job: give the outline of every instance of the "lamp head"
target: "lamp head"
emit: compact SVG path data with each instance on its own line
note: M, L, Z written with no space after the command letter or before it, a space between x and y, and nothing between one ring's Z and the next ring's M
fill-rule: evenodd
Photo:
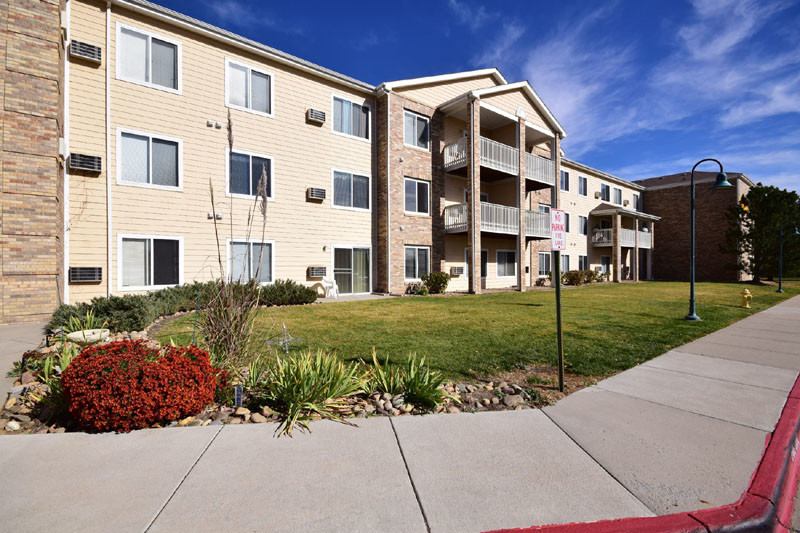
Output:
M734 186L727 180L727 176L723 171L717 174L715 183L711 187L711 189L724 188L730 188Z
M798 228L796 224L794 225L793 226L793 230L791 234L791 235L795 236L800 235L800 231L798 231Z

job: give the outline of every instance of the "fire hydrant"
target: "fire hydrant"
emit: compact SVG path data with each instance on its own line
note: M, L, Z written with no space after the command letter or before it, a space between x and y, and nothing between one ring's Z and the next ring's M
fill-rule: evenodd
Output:
M752 299L752 295L749 290L746 287L741 293L742 300L741 307L744 308L749 309L751 308L750 303Z

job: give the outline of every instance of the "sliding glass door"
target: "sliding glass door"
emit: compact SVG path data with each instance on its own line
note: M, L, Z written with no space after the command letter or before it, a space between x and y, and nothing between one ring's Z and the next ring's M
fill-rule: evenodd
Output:
M334 247L334 278L337 283L340 294L348 294L367 293L371 292L370 275L370 252L369 248L352 247Z

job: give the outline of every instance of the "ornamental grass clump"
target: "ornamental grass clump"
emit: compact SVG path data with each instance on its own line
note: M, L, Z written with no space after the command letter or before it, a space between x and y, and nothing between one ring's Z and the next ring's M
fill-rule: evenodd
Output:
M406 365L401 371L403 395L405 402L425 409L432 409L444 401L448 395L443 388L445 378L441 373L431 370L425 366L425 357L418 359L413 355L407 359Z
M403 392L403 376L400 368L389 363L388 356L385 358L384 365L381 365L377 357L376 351L373 347L372 355L373 365L369 372L366 384L366 392L370 393L375 392L388 393L394 396Z
M310 431L307 422L313 419L332 419L347 423L342 416L342 411L348 404L348 399L362 391L366 377L357 364L345 364L337 356L321 351L316 352L306 351L296 355L284 357L278 356L267 371L263 381L264 390L263 399L274 411L282 415L283 420L275 432L291 436L295 426Z

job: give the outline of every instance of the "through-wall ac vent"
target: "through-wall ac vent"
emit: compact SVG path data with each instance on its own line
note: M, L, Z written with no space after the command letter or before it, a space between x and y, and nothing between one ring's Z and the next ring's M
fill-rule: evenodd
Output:
M451 276L460 276L464 274L464 267L462 266L454 266L452 267L451 268Z
M595 199L599 199L601 194L599 191L596 191L595 194Z
M102 281L102 267L69 267L69 283L94 283Z
M313 122L321 124L325 123L326 119L326 113L323 111L310 108L307 111L307 119L309 122Z
M316 188L312 187L307 189L307 198L310 200L324 200L326 197L326 190L322 188Z
M629 200L624 200L623 205L625 206L629 205Z
M327 271L327 267L323 266L309 266L308 269L308 278L325 278Z
M70 43L69 52L71 56L77 57L99 63L102 63L102 49L98 46L79 41L73 40Z
M102 158L99 156L94 156L83 154L73 154L75 153L69 155L69 165L70 169L90 171L91 172L100 172L102 169Z

